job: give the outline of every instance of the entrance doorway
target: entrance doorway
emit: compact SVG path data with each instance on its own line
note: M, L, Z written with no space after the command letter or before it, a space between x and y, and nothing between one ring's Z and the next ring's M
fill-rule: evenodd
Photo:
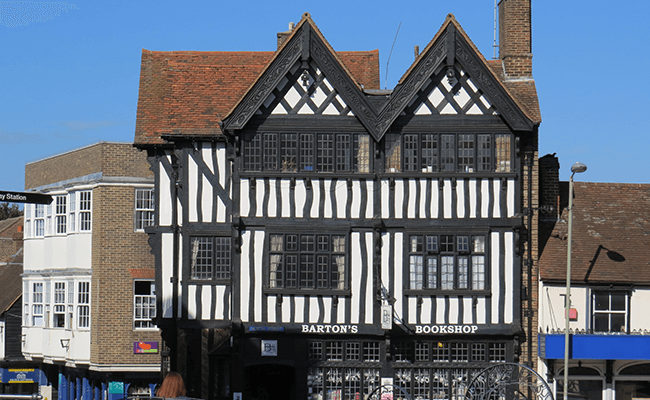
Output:
M289 366L274 364L264 364L247 367L244 373L244 400L295 400L295 369Z

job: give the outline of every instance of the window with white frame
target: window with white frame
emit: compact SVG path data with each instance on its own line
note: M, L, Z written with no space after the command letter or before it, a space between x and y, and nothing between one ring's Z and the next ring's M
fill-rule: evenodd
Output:
M91 231L92 225L92 191L82 191L78 192L79 196L79 231Z
M43 326L44 313L43 294L43 282L33 282L32 299L32 326Z
M30 320L31 322L30 315L30 291L29 293L30 283L27 281L23 281L23 305L24 309L23 320L23 325L28 326L30 325Z
M27 238L31 237L32 233L31 234L32 212L32 205L28 204L27 203L24 207L24 237Z
M65 328L66 304L66 291L65 282L54 282L54 300L53 323L53 327L61 328Z
M53 208L51 203L47 205L46 204L45 210L46 208L46 221L45 228L46 226L45 234L48 235L52 235L53 233L53 227L52 218Z
M35 205L34 224L34 237L43 237L45 234L45 205L41 204Z
M134 329L144 329L157 328L153 321L156 314L156 308L155 285L154 281L148 280L134 280Z
M67 195L62 195L60 196L55 196L55 230L56 234L65 234L67 230Z
M486 237L482 235L410 235L409 240L409 251L408 255L409 271L409 289L416 290L486 290Z
M69 232L72 233L76 231L76 192L71 192L69 195Z
M611 333L627 332L628 308L628 293L623 291L593 291L593 330L596 332L613 332Z
M78 315L78 319L77 328L90 328L90 282L85 282L78 282L78 300L77 305Z
M67 300L67 306L68 314L67 323L68 328L72 329L74 326L74 281L68 281L67 284L68 289Z
M135 231L142 231L145 227L154 225L154 193L153 189L135 189Z

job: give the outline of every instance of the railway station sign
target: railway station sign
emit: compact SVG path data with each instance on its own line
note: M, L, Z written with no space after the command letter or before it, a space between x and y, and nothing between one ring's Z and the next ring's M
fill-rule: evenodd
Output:
M22 192L0 191L0 201L18 203L43 204L50 204L52 201L52 197L53 196L39 193L27 192Z

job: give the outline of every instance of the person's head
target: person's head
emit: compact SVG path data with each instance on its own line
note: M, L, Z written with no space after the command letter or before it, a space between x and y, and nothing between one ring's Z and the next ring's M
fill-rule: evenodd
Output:
M183 379L179 373L173 372L169 372L165 377L161 385L156 394L159 397L172 398L186 395L186 392Z

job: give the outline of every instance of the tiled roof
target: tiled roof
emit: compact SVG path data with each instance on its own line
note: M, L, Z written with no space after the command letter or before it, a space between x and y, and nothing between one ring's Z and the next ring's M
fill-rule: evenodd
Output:
M520 107L527 117L537 124L541 124L541 115L536 87L534 80L507 80L504 75L503 62L500 60L488 60L487 64L495 75L499 80L513 99Z
M19 253L7 259L0 261L8 263L5 265L0 265L0 280L3 288L0 292L0 314L5 312L19 299L22 294L22 279L21 275L23 271L23 260L22 249Z
M575 182L574 187L571 276L573 283L608 284L650 284L650 184L598 183ZM542 252L540 260L540 276L543 281L566 281L568 212L565 208ZM561 203L565 207L568 203L568 183L563 183L560 191Z
M169 134L204 135L221 134L219 123L231 110L248 90L274 56L276 52L158 52L143 50L142 58L135 140L135 144L164 144L161 135ZM357 82L367 88L379 88L379 61L378 50L362 52L338 52L338 56Z

